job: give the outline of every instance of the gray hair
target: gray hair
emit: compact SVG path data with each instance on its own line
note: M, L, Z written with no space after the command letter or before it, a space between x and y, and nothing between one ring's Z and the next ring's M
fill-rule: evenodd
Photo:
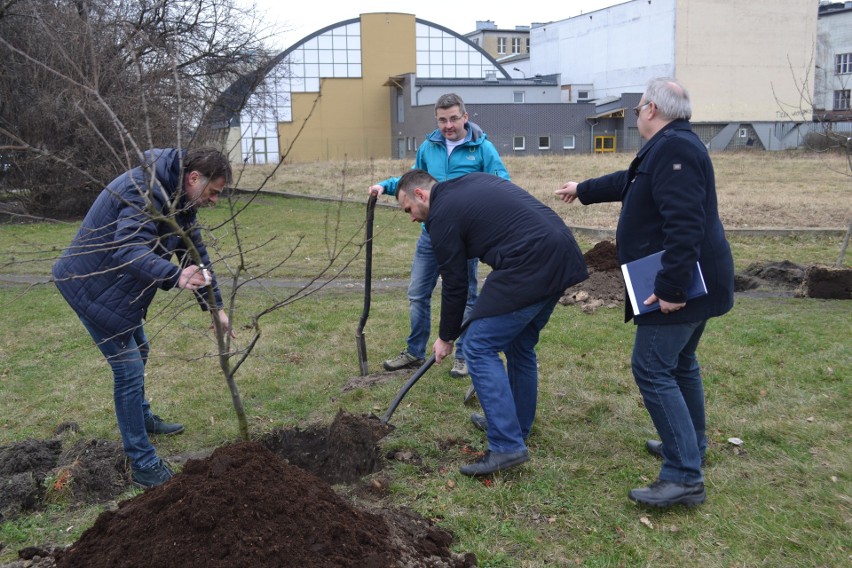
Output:
M461 114L466 113L465 105L461 97L454 93L447 93L439 97L435 105L436 115L438 109L448 109L454 106L458 106Z
M643 98L647 102L653 102L658 111L663 118L670 120L682 119L689 120L692 114L689 92L678 82L674 79L669 77L661 77L650 80Z

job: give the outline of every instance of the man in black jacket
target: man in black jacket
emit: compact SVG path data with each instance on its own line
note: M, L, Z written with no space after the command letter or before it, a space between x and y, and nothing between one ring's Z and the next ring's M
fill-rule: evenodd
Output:
M588 275L583 256L570 231L559 216L524 190L508 181L490 174L474 173L439 183L425 171L414 169L402 176L397 186L397 197L400 205L414 222L423 222L430 236L442 279L442 297L439 336L432 348L438 362L450 355L461 330L467 295L467 259L477 257L492 268L471 313L465 337L465 352L469 371L488 422L473 422L487 430L488 450L483 458L459 469L465 475L485 475L519 465L529 459L525 442L535 418L538 380L535 346L559 298L565 289L586 279ZM499 356L500 351L506 355L505 368Z
M626 322L632 317L637 326L631 367L646 407L662 441L647 440L646 450L664 459L658 480L647 487L629 491L630 500L657 507L700 504L706 500L702 464L706 451L704 396L696 349L708 319L728 312L733 304L733 259L718 213L713 167L705 146L690 127L691 105L687 89L671 78L652 79L635 111L639 133L647 141L627 170L578 183L571 181L555 192L569 203L578 198L584 204L621 200L622 206L616 237L619 261L626 263L663 250L662 267L656 276L653 295L636 300L660 309L634 316L629 302L625 302ZM697 261L700 265L709 294L687 301L686 295Z

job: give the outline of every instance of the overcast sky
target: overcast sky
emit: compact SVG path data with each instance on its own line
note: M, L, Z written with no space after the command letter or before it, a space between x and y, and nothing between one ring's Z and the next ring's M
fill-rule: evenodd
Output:
M357 17L362 13L381 12L411 13L417 17L446 27L462 35L474 31L478 20L492 20L499 28L513 29L517 26L561 20L617 4L623 3L628 0L570 0L566 2L475 2L468 0L303 0L296 2L284 0L242 0L249 4L253 1L258 7L259 14L270 24L286 31L278 36L275 46L284 49L317 30L340 21Z

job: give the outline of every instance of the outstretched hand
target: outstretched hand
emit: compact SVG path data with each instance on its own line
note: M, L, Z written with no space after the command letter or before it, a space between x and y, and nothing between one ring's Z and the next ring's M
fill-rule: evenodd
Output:
M562 200L567 203L570 203L577 199L577 190L578 184L577 182L569 181L563 185L560 189L555 191L555 194Z

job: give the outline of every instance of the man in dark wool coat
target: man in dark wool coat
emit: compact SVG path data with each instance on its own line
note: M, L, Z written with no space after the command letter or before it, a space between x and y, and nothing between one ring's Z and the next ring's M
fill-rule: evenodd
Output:
M661 439L646 441L646 450L664 460L657 480L647 487L632 489L627 497L643 505L665 508L675 505L695 506L706 500L702 466L707 448L704 391L696 350L709 318L723 315L733 307L734 263L718 212L714 172L708 151L689 123L692 113L689 92L673 78L653 78L634 111L640 136L646 141L628 169L580 182L569 181L555 193L568 203L578 200L583 204L622 201L622 208L616 234L617 254L622 264L662 251L662 266L655 276L653 294L636 301L659 309L634 315L630 302L626 302L626 322L633 318L636 328L631 368L647 409ZM709 293L689 300L686 295L698 262Z
M482 458L459 469L462 474L478 477L517 466L530 459L525 441L530 433L536 413L538 372L535 348L540 334L565 289L586 279L588 274L582 254L570 230L556 213L521 188L502 178L487 173L473 173L439 183L425 171L414 169L402 176L397 186L397 197L400 205L413 221L424 223L432 242L442 280L442 297L439 336L432 348L438 363L453 352L453 343L461 333L467 294L467 259L478 257L492 268L471 313L465 336L466 361L485 416L472 415L473 423L487 432L488 449ZM505 354L505 367L499 356L500 351Z

